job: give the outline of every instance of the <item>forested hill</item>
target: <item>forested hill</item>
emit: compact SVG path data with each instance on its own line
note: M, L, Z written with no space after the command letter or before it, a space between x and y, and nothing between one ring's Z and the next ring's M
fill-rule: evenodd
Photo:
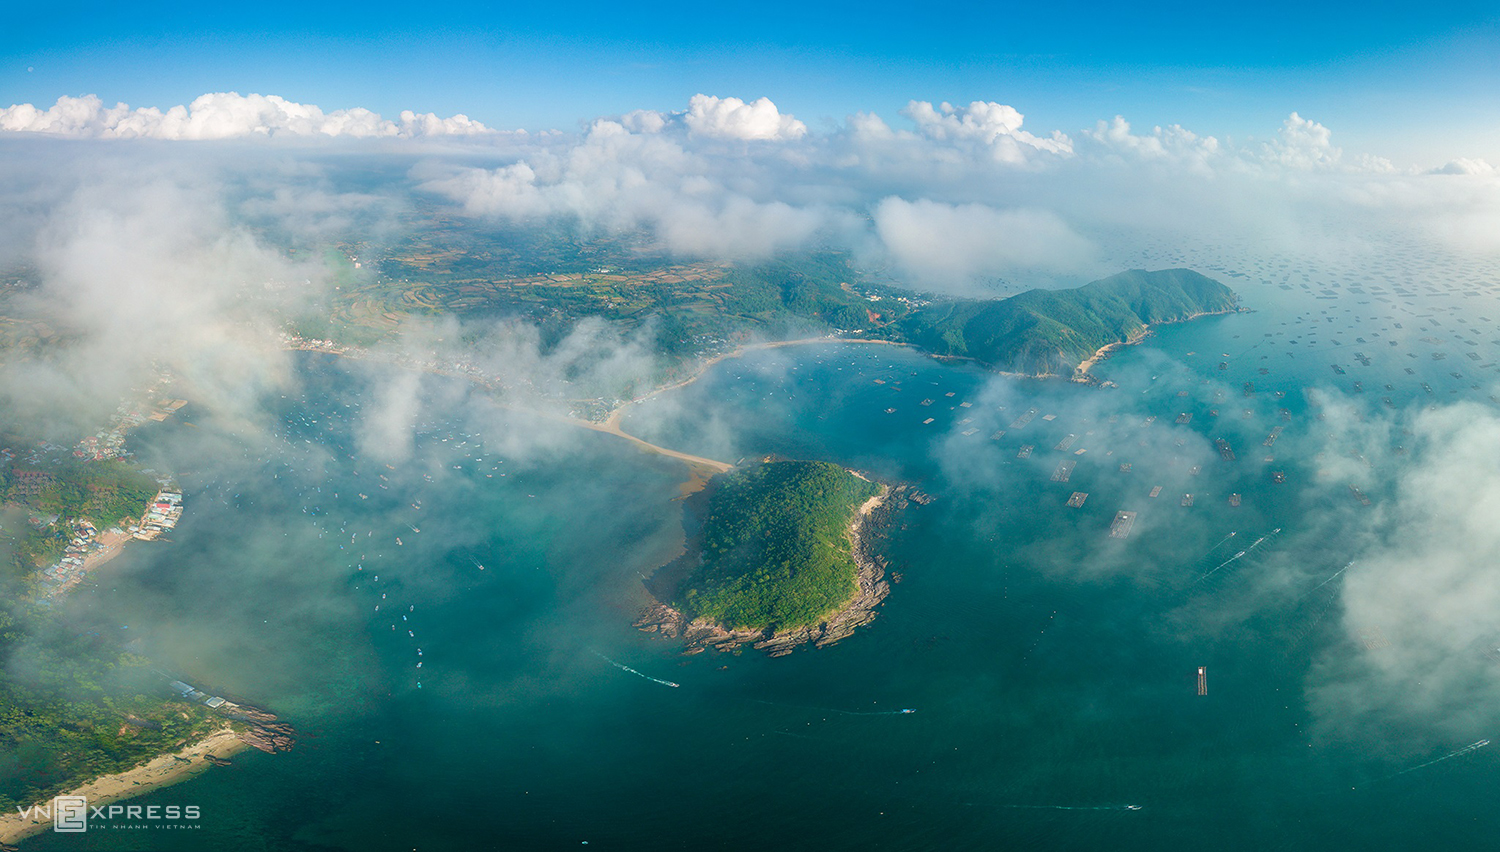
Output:
M702 538L702 563L680 590L677 605L691 618L705 617L728 628L783 629L812 626L850 601L856 595L858 567L850 552L849 527L860 504L879 493L880 487L832 463L812 461L776 461L740 468L715 476Z
M929 304L900 321L896 330L903 340L937 355L970 357L1000 370L1034 375L1069 374L1082 362L1107 345L1135 340L1148 324L1180 321L1204 314L1235 311L1237 295L1220 282L1185 268L1156 271L1131 270L1069 290L1033 290L1002 300L964 300Z

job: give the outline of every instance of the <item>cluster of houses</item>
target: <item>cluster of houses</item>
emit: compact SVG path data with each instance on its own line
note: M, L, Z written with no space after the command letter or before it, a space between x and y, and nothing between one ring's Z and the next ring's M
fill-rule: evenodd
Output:
M148 506L139 523L132 525L129 530L137 539L152 540L175 527L182 514L182 493L175 491L161 490Z
M89 555L101 549L102 545L96 541L99 532L90 521L80 520L73 524L72 536L69 540L63 556L58 562L43 571L44 583L57 588L71 587L83 578L86 560Z
M174 399L164 401L149 410L144 406L129 402L122 404L111 417L109 428L82 439L74 449L73 454L76 458L93 461L120 458L130 455L124 448L124 442L130 430L148 421L161 422L187 404L186 400Z

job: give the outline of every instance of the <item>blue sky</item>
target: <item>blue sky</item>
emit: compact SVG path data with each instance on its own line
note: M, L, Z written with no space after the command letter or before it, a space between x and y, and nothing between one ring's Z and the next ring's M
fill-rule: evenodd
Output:
M573 128L581 120L638 108L680 109L694 92L755 98L764 95L814 128L860 109L894 119L908 99L1004 102L1026 113L1028 128L1072 132L1120 112L1138 126L1178 123L1202 133L1236 137L1271 135L1292 110L1328 125L1347 146L1417 163L1467 155L1500 159L1500 7L1493 3L1405 4L1395 7L1326 3L1209 4L1169 2L1136 9L1123 4L809 3L763 3L610 3L366 5L334 8L310 3L112 5L95 9L32 4L9 15L15 25L0 47L0 101L50 104L60 95L97 94L110 103L167 107L215 90L275 94L328 109L363 106L391 116L403 109L468 115L494 127Z

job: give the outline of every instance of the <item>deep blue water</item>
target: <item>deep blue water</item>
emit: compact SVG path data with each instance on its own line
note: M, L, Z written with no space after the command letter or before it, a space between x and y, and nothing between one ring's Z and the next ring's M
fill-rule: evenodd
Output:
M68 604L71 616L113 628L181 677L274 710L304 734L288 755L241 754L232 766L144 797L143 803L199 803L200 829L37 837L25 849L286 849L788 849L1113 848L1339 849L1471 847L1500 827L1493 808L1498 750L1481 749L1421 767L1500 730L1489 711L1457 723L1392 706L1339 711L1328 686L1368 677L1342 618L1339 571L1353 558L1348 534L1389 498L1392 472L1373 464L1359 484L1376 505L1360 507L1340 477L1318 476L1339 454L1395 451L1330 440L1328 413L1346 400L1357 421L1488 395L1448 362L1405 357L1412 348L1352 342L1389 323L1319 315L1326 304L1265 291L1258 311L1167 328L1099 368L1117 387L1005 379L887 346L834 345L759 352L723 362L697 383L636 407L625 428L665 445L731 461L766 454L827 459L918 486L938 499L904 514L885 547L901 579L876 622L835 647L772 660L754 652L690 656L629 626L646 600L640 578L676 555L682 539L678 465L604 436L500 411L451 382L428 378L411 448L380 451L364 423L390 409L384 370L305 358L299 391L276 401L279 434L257 443L209 421L151 429L139 442L183 471L190 507L171 544L134 546ZM1140 513L1127 541L1106 535L1119 509ZM1078 463L1067 484L1050 480L1062 460ZM1197 666L1207 666L1209 693L1195 695ZM611 665L610 660L680 686L674 689ZM1213 439L1227 439L1237 458L1221 459ZM1082 509L1063 505L1073 491L1088 493Z

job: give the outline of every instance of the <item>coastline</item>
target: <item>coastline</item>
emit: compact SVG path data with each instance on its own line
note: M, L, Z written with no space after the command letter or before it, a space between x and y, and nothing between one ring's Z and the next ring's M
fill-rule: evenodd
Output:
M886 559L874 554L870 534L872 524L885 521L888 513L906 507L913 492L909 486L883 486L880 493L870 498L857 509L847 531L851 547L850 554L857 567L856 590L849 602L816 625L772 632L762 629L728 628L704 619L688 620L684 614L668 604L655 600L634 624L638 629L670 639L682 639L686 646L684 654L696 654L706 650L733 651L746 644L773 657L785 656L802 646L826 647L852 635L856 629L873 621L877 615L876 609L890 593L890 582L885 579Z
M792 346L834 343L879 344L914 348L911 344L881 339L857 338L843 338L831 335L825 335L819 337L743 344L729 351L718 354L699 363L688 377L675 383L651 390L647 393L621 404L611 411L605 423L617 423L628 406L641 403L660 394L687 386L702 378L713 366L725 360L739 358L751 352Z
M1115 350L1128 346L1136 345L1152 336L1156 327L1186 323L1203 317L1228 315L1241 312L1240 307L1228 310L1199 312L1176 320L1146 324L1140 333L1123 341L1115 341L1100 348L1076 367L1070 380L1085 383L1096 381L1089 371L1096 365L1112 356Z
M93 571L107 563L122 553L124 548L134 537L125 532L113 533L106 531L98 536L96 541L102 545L102 549L84 557L79 574L75 577L57 586L46 593L45 597L49 599L59 597L75 588L91 575Z
M171 753L160 755L142 764L118 773L102 776L60 795L86 796L90 806L102 805L138 796L156 789L178 783L201 773L214 764L208 758L222 759L249 747L229 725L225 724L202 739ZM21 813L0 814L0 843L10 844L50 829L51 820L42 821Z
M687 377L615 405L602 420L585 419L575 416L497 402L503 408L553 420L573 426L616 436L634 444L641 450L681 461L689 467L689 478L680 485L680 500L701 489L712 475L732 469L733 464L662 447L626 432L621 424L628 409L662 394L691 385L722 361L738 358L755 351L805 345L828 344L872 344L909 348L940 362L960 361L972 363L993 374L1022 379L1051 379L1065 377L1054 373L1021 373L1002 370L971 357L937 355L910 343L874 338L845 338L832 335L818 337L748 343L700 361ZM1120 346L1134 345L1150 336L1155 326L1185 322L1202 317L1237 313L1241 308L1222 311L1200 312L1169 322L1147 324L1139 334L1124 341L1113 342L1097 350L1075 368L1068 379L1080 383L1096 382L1090 370ZM330 342L298 340L284 344L286 350L315 352L356 360L367 359L368 353L359 349L339 347ZM465 372L454 372L418 365L411 368L424 372L467 380L476 386L492 393L499 389L486 377Z

